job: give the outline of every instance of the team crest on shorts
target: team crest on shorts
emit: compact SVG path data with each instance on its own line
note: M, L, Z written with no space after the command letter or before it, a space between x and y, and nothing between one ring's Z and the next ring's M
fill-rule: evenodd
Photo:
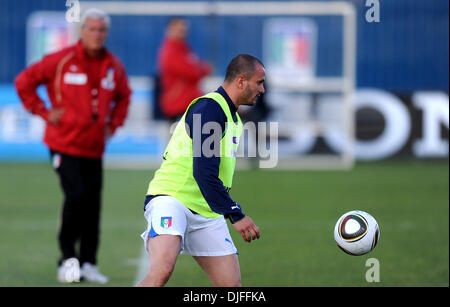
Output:
M161 227L166 228L167 228L171 227L172 223L172 217L161 217Z

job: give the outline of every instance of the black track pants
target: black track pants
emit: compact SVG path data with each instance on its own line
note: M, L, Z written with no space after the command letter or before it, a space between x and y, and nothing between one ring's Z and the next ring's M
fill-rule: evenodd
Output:
M96 264L97 261L96 256L99 244L102 179L103 173L101 159L96 159L72 156L51 151L51 155L54 168L58 175L64 195L64 200L61 214L60 227L58 237L59 244L62 254L62 260L74 257L78 258L81 264L85 262ZM76 248L78 242L79 246L78 252Z

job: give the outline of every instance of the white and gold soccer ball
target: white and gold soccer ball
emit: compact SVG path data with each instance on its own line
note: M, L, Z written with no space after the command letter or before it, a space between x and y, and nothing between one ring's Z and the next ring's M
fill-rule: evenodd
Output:
M338 220L335 226L334 233L334 237L338 247L348 254L353 255L362 255L367 253L374 249L380 237L380 232L378 224L374 217L368 213L363 211L354 210L343 214Z

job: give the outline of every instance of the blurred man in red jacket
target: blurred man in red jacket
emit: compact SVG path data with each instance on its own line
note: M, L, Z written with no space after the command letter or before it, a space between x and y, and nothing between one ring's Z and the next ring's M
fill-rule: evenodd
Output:
M170 20L167 27L166 37L159 51L158 59L161 87L160 106L164 115L171 120L175 120L183 114L191 101L197 97L202 95L199 85L200 80L212 72L212 68L210 64L204 61L199 60L189 47L186 41L188 30L188 25L186 20L180 17L177 17Z
M59 177L64 196L58 240L62 255L59 262L58 277L59 282L75 282L74 274L89 282L108 283L108 278L99 272L96 265L99 239L102 179L103 175L102 160L106 141L125 121L131 94L125 70L121 62L104 47L110 23L109 17L100 10L90 9L81 17L81 39L74 45L46 56L40 61L28 67L16 77L15 86L25 108L33 114L40 116L46 123L44 141L50 150L53 165ZM52 106L48 109L36 92L37 86L45 84ZM79 250L74 249L79 241Z

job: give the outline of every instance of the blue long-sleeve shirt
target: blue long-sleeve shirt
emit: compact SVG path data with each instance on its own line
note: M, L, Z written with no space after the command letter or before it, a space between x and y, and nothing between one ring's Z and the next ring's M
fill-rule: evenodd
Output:
M224 217L229 219L231 223L237 222L245 216L239 204L232 200L226 188L219 178L220 152L220 140L212 143L210 139L207 144L210 144L209 149L217 154L211 155L207 154L202 150L198 150L199 155L194 155L193 162L193 175L198 185L203 196L212 210L217 213L224 215ZM207 133L203 131L200 135L200 141L195 139L197 134L194 134L194 115L200 119L200 127L209 122L214 122L219 124L221 128L221 136L223 137L226 126L227 118L220 105L211 99L207 98L201 98L188 111L185 121L189 129L189 134L193 141L193 146L204 149L205 142L208 138L213 137L214 131L212 130ZM216 91L224 97L230 109L234 121L237 122L236 113L237 109L233 102L223 88L219 87ZM218 148L213 148L216 143Z

